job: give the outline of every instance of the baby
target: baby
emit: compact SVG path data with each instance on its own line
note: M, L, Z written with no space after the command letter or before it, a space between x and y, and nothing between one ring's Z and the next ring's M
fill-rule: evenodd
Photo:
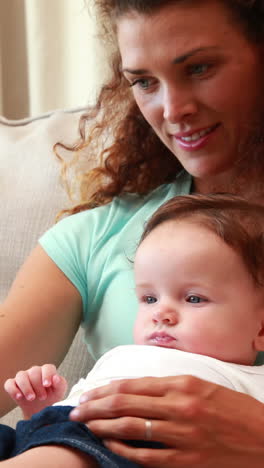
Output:
M104 385L115 379L188 374L249 394L264 403L264 366L254 365L258 352L264 350L264 227L264 207L253 205L240 198L229 195L191 195L176 197L160 207L147 224L136 252L134 266L136 290L139 306L134 328L134 345L119 346L103 355L85 379L81 379L73 388L68 398L63 401L67 386L64 378L58 375L55 366L48 364L20 372L12 379L6 380L5 389L21 408L26 419L50 405L54 405L46 415L46 423L51 425L57 422L56 415L68 415L72 408L85 399L84 393L95 387ZM70 424L76 425L76 440L80 440L77 429L77 425L85 427L86 447L79 450L96 458L98 466L137 466L127 461L124 465L123 461L103 446L102 442L91 435L85 425L71 421ZM49 445L49 439L44 435L41 441L34 440L19 452L11 452L11 456L38 445ZM68 443L70 447L78 448L78 444ZM41 417L45 423L45 409ZM56 444L64 444L57 439Z

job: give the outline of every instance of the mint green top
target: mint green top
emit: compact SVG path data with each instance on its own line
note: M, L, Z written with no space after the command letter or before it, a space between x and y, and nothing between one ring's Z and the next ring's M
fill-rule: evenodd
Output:
M191 177L182 171L173 183L164 184L145 196L130 194L115 199L107 205L70 216L62 220L43 235L39 242L46 252L76 287L81 295L83 304L83 320L82 324L85 329L85 339L90 353L97 359L105 352L118 345L133 343L132 329L137 309L137 302L134 290L133 269L132 262L139 239L142 233L145 222L161 204L177 195L190 193L191 187Z

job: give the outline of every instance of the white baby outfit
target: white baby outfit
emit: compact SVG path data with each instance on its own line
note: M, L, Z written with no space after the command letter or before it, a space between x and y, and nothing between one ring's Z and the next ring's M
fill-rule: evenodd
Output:
M80 397L83 393L94 388L108 384L111 381L119 379L127 379L150 376L157 377L184 375L191 375L229 388L236 391L248 394L264 403L264 365L260 366L248 366L224 362L211 357L177 350L153 346L137 345L123 345L114 348L103 355L97 362L85 379L81 378L77 384L73 386L68 397L55 405L67 405L74 406L78 405Z

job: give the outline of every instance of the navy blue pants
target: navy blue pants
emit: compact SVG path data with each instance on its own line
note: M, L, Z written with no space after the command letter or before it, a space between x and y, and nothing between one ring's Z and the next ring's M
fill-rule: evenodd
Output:
M32 448L47 445L59 445L74 448L93 457L101 468L139 468L139 465L115 454L105 447L100 439L95 436L86 426L85 424L69 420L69 414L73 407L71 406L50 406L35 414L30 420L24 421L19 421L15 430L5 425L0 425L0 461L6 460L22 453ZM140 443L140 441L130 442L137 446L146 446L156 448L160 448L162 444L154 443Z

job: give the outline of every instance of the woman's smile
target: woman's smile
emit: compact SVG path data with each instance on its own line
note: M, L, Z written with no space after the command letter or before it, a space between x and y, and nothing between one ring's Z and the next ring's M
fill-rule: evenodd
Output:
M205 147L206 145L217 132L220 125L218 124L203 129L187 132L179 133L172 135L175 139L178 145L185 150L190 151L197 151Z

